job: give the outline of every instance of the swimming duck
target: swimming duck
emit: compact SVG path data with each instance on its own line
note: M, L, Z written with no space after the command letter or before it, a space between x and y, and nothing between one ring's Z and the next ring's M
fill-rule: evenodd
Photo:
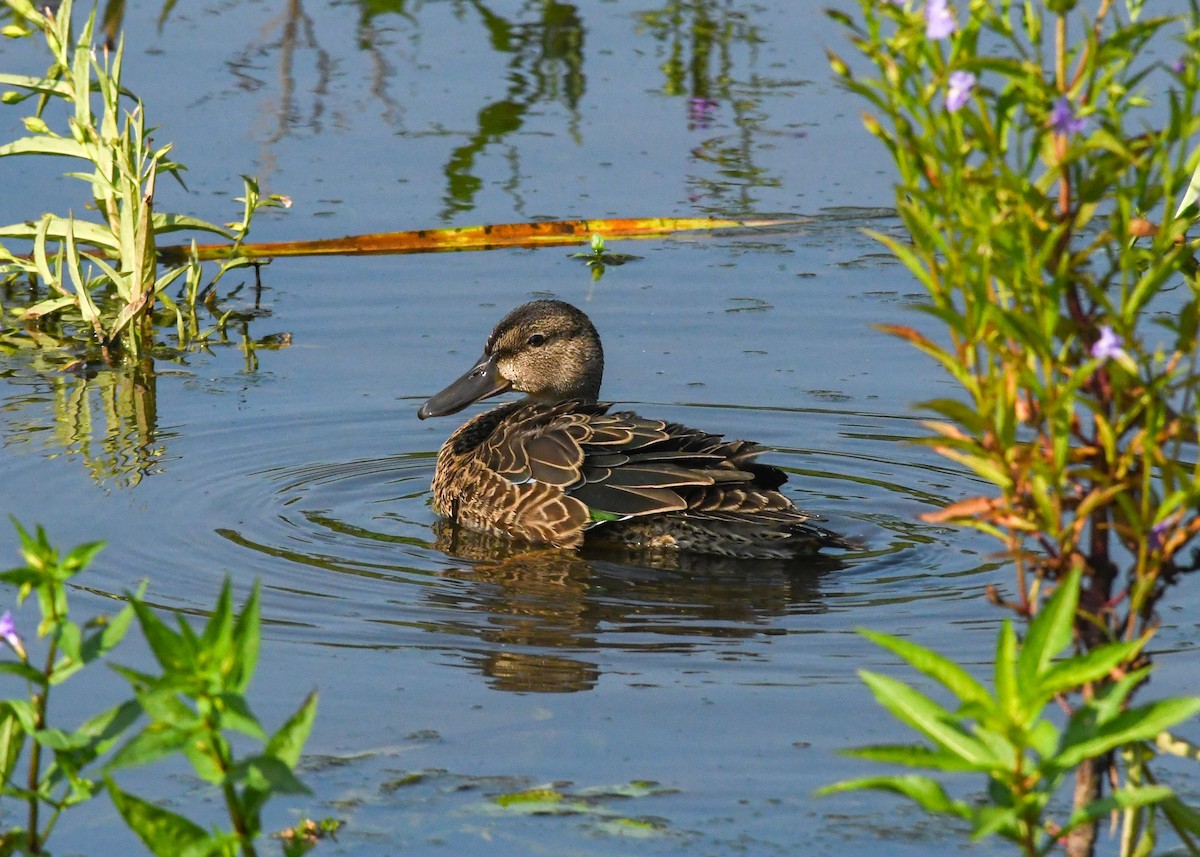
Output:
M580 547L585 538L642 549L683 550L737 557L783 557L810 554L825 546L852 547L840 536L813 523L814 516L801 511L778 489L788 478L781 469L756 462L760 446L627 411L609 413L611 405L598 401L604 362L600 338L590 319L574 306L559 300L537 300L515 308L495 326L478 361L461 377L419 407L419 419L455 414L471 403L514 389L526 397L474 416L450 436L439 453L432 487L435 512L471 529L566 548Z

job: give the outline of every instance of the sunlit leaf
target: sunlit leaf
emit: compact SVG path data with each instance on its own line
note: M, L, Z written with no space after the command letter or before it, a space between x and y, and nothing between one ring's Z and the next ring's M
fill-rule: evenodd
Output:
M316 717L318 698L316 692L311 692L295 713L279 728L266 745L267 752L293 767L298 763L304 744L308 737Z
M914 767L919 767L954 772L976 771L979 767L966 761L959 755L916 745L873 745L840 751L844 755L867 760Z
M259 652L261 627L260 608L260 582L256 580L232 630L233 662L228 678L228 686L234 691L243 692L249 684L256 668Z
M235 730L261 741L266 741L266 735L261 725L249 708L244 698L239 695L230 693L223 693L214 698L213 703L219 707L221 727Z
M334 239L268 243L244 243L237 246L237 254L250 258L267 258L291 256L396 254L496 249L506 247L530 247L589 243L593 234L599 234L609 240L620 238L653 238L685 231L777 228L806 222L798 219L778 220L734 220L711 218L635 218L631 219L545 221L537 222L429 229L400 232L367 234ZM191 251L191 245L159 247L160 260L170 263L184 262ZM195 250L201 260L221 259L229 256L231 245L198 245Z
M510 807L525 804L556 804L564 800L565 794L550 788L537 788L518 792L502 794L495 797L494 802L503 807Z
M1185 804L1177 798L1172 797L1163 801L1161 808L1171 825L1185 841L1189 837L1200 837L1200 811Z
M151 608L139 599L129 596L143 634L155 657L163 669L170 672L182 670L187 666L187 649L180 634L176 634L159 619Z
M80 650L81 660L86 664L104 656L116 646L123 638L131 624L134 616L134 610L131 605L127 605L114 616L104 622L102 627L85 638ZM139 590L135 597L141 598L144 592L144 584Z
M1012 719L1020 721L1019 713L1021 697L1021 689L1018 683L1017 666L1018 652L1015 632L1009 619L1004 619L1001 624L1000 631L997 637L994 659L994 682L997 702L999 709Z
M211 854L219 854L233 837L220 835L211 835L197 824L177 814L123 791L110 779L105 779L109 794L115 806L127 825L156 857L206 857Z
M181 751L191 742L194 733L190 730L181 730L158 723L152 723L119 748L108 762L106 768L110 770L144 765Z
M1017 661L1018 674L1023 687L1034 688L1052 660L1070 644L1078 600L1081 571L1075 570L1062 580L1053 594L1042 606L1030 624Z
M1063 827L1063 832L1105 817L1115 810L1156 804L1173 797L1174 793L1170 788L1163 786L1143 786L1141 787L1125 787L1117 790L1104 798L1093 801L1074 811Z
M986 746L968 732L942 707L914 689L892 678L863 670L859 674L875 696L876 700L900 720L924 735L946 751L957 755L966 762L986 771L999 762Z
M228 778L230 782L244 783L249 787L261 792L288 794L311 794L311 790L294 775L289 766L277 758L267 755L260 755L241 760L231 771Z
M70 157L84 159L88 159L88 152L86 148L71 138L52 136L39 135L19 139L7 144L0 145L0 157L15 155L41 155Z
M987 689L956 663L933 651L901 638L868 630L860 630L859 633L902 658L914 668L943 685L965 703L974 703L990 708L994 703Z
M1129 662L1141 649L1145 641L1139 640L1128 643L1112 643L1060 662L1055 663L1043 672L1033 685L1038 695L1046 698L1075 689L1108 676L1117 666Z
M970 805L962 801L952 800L938 782L928 777L914 775L869 777L842 781L819 789L815 794L826 795L855 790L875 790L892 792L910 798L928 812L950 814L966 819L972 818L972 810Z
M217 660L228 659L233 631L233 616L231 582L230 577L225 577L220 593L199 640L199 648Z
M1162 700L1122 712L1105 723L1096 723L1088 718L1086 705L1073 715L1063 736L1064 745L1055 758L1055 763L1062 768L1074 767L1085 759L1095 757L1115 748L1135 741L1152 740L1160 733L1200 712L1200 697L1182 697Z

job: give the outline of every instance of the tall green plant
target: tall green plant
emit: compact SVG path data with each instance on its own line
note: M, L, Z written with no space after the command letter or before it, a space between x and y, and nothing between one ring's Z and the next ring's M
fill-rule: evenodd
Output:
M933 357L959 385L959 395L928 402L935 449L978 474L989 490L928 517L980 529L998 539L1015 564L1013 595L992 597L1027 620L1037 616L1056 587L1079 587L1073 637L1081 651L1122 651L1105 647L1145 642L1158 627L1157 606L1166 589L1193 565L1181 552L1200 530L1196 351L1200 318L1200 294L1187 230L1197 214L1189 183L1198 166L1200 12L1144 19L1140 1L862 0L859 18L833 11L873 70L865 74L835 55L831 63L848 88L871 105L865 125L887 148L897 167L897 209L911 238L907 242L879 236L929 292L926 310L946 332L935 340L906 325L886 328ZM1148 749L1132 737L1128 745L1101 746L1074 759L1074 806L1079 814L1102 800L1107 777L1142 777ZM1059 691L1108 700L1121 687L1120 708L1144 677L1144 649L1138 645L1101 673ZM1066 834L1067 851L1079 857L1093 852L1097 825L1089 819ZM1130 829L1151 833L1152 809L1137 808L1127 819ZM1163 63L1148 48L1166 49L1172 34L1179 41L1178 61ZM1122 752L1140 760L1132 767L1119 765ZM1030 630L1024 646L1047 644Z
M188 329L181 314L164 290L188 273L188 297L195 302L200 263L194 258L158 273L157 235L186 229L221 235L235 244L217 277L233 266L244 263L235 250L247 233L253 213L262 206L287 204L282 197L261 198L254 180L246 178L242 221L224 228L187 215L156 212L154 205L156 185L161 173L179 177L183 168L168 157L171 146L153 147L141 102L131 95L122 82L123 37L114 51L93 46L95 8L76 35L72 24L72 0L65 0L55 9L38 10L29 0L4 0L17 21L4 29L5 36L42 35L52 59L43 77L0 73L1 101L11 105L34 98L35 112L23 120L29 135L0 146L0 157L22 155L63 157L85 162L85 171L68 174L90 184L91 205L100 217L99 222L48 213L39 218L0 227L0 237L32 242L28 254L0 245L0 276L24 274L43 284L52 295L24 311L27 321L70 309L91 332L106 354L118 345L136 356L150 341L153 310L160 299L175 311L181 339ZM61 103L67 110L61 120L46 116L48 106Z
M0 616L0 640L14 652L18 660L0 659L0 673L25 681L28 697L0 695L0 795L25 805L23 822L0 835L0 854L46 854L46 843L63 812L106 791L125 822L155 855L253 855L262 832L262 809L276 795L309 793L293 772L317 712L314 693L269 737L244 698L257 663L260 632L257 585L239 613L234 611L228 579L211 616L199 634L181 617L176 632L163 623L136 593L115 617L97 617L81 626L72 618L68 596L75 577L87 569L102 544L85 544L61 556L40 527L32 536L18 525L25 565L0 573L0 582L16 588L19 602L34 594L42 615L37 631L45 651L42 666L35 665L10 611ZM131 685L135 696L90 717L73 729L51 722L49 700L79 670L104 660L136 619L160 670L151 674L113 665ZM211 832L185 817L123 790L113 775L126 768L180 755L187 757L196 775L220 789L232 830ZM327 820L319 824L308 822L282 834L286 854L303 854L338 825ZM261 745L250 753L235 753L231 736L236 732ZM128 731L143 718L146 725L118 746Z

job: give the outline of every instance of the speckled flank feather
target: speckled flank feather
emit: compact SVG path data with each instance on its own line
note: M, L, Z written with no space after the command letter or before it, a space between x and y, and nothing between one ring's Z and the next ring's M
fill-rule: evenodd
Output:
M531 397L487 411L462 425L440 449L433 486L433 507L440 514L475 530L563 547L579 547L587 539L642 548L692 551L738 557L784 557L813 553L825 546L850 547L840 536L818 526L777 489L787 480L782 470L756 462L759 446L628 412L609 413L609 405L595 402L603 360L598 337L587 318L570 304L540 300L516 309L497 326L476 369L422 407L422 417L444 412L429 405L447 396L455 409L462 407L455 385L479 383L480 367L498 367L487 391L511 388L528 392ZM550 366L555 378L542 378ZM563 400L563 391L578 394Z

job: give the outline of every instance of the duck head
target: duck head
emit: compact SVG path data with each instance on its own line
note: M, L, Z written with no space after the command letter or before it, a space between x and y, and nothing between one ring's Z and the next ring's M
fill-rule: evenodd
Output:
M539 300L517 307L499 322L488 339L481 357L464 375L425 402L418 411L419 419L454 414L474 402L511 390L526 393L530 401L551 403L572 399L597 401L603 373L603 352L598 334L588 317L574 306L558 300Z

